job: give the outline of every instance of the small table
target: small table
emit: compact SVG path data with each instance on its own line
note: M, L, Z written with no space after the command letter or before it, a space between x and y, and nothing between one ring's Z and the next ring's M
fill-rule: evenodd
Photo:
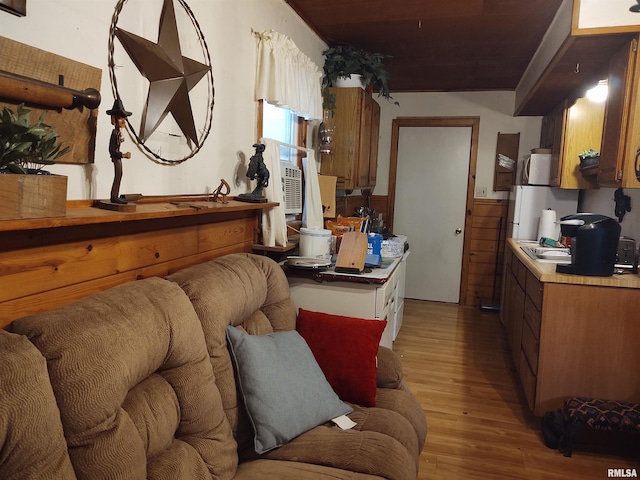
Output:
M380 345L391 348L401 326L404 303L404 287L406 259L410 252L406 252L401 258L383 258L382 266L360 274L338 273L331 268L322 272L310 272L297 270L284 266L289 282L291 296L296 306L307 310L374 320L387 320L388 323L382 335Z

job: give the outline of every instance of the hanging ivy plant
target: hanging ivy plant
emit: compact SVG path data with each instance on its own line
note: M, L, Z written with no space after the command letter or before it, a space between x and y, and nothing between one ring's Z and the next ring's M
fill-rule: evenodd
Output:
M335 106L335 96L330 93L329 88L335 86L337 80L342 77L350 78L352 74L359 74L364 87L371 85L378 94L390 101L393 100L390 94L388 83L390 79L390 75L383 65L383 59L387 56L380 53L371 53L356 47L345 45L328 48L322 53L325 57L323 83L322 82L324 100L323 107L328 110L332 110Z

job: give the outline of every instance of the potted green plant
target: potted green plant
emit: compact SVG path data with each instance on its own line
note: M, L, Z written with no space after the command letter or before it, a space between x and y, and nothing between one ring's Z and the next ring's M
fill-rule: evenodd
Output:
M324 103L323 107L328 110L333 110L335 103L335 99L328 88L335 86L339 79L345 77L349 78L353 75L361 75L361 84L365 87L369 86L380 95L390 101L392 100L388 85L391 76L384 67L382 61L385 55L378 53L371 53L359 48L347 45L342 45L329 48L322 53L325 57L323 83L322 81Z
M55 160L69 152L71 147L63 147L58 141L58 135L51 127L44 122L46 113L42 113L37 122L32 125L30 118L30 110L24 107L24 104L19 104L16 113L8 107L4 106L0 120L0 172L5 173L25 174L30 173L41 173L43 166L54 164Z
M30 119L31 111L20 104L15 112L8 107L3 107L0 118L0 200L3 206L0 210L0 220L29 219L47 217L57 217L66 215L67 176L51 175L42 169L44 166L54 164L56 160L71 150L69 146L63 147L58 140L58 134L44 122L45 111L33 125Z

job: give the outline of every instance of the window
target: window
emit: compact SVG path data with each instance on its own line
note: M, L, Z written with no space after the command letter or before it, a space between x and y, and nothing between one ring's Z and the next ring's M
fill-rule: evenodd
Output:
M288 145L302 146L303 138L301 134L306 126L306 122L291 110L269 104L261 100L262 110L259 127L262 137L273 139ZM283 204L286 215L302 213L302 175L300 158L306 154L299 150L281 144L280 149L282 191L283 195Z
M275 106L263 101L262 130L262 136L276 140L288 144L298 145L298 117L293 111L280 107ZM295 162L296 155L296 151L290 148L285 147L281 147L280 158L283 161Z

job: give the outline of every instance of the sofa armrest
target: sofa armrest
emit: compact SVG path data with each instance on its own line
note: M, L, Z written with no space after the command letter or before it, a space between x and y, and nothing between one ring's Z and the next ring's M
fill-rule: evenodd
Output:
M376 379L378 388L382 388L399 389L402 383L403 377L402 365L399 356L395 354L392 350L386 347L379 346L377 356L377 368Z

